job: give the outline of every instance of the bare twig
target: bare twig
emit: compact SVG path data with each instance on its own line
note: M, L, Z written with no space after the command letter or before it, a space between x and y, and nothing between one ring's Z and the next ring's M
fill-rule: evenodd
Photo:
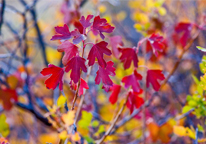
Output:
M74 123L75 125L77 121L80 114L80 112L82 108L85 96L85 95L87 91L87 88L81 97L80 103L77 110L76 115L76 117ZM89 77L91 72L91 68L93 67L89 67L86 78L85 79L85 80L88 84Z
M6 2L5 0L2 0L2 5L0 13L0 36L1 34L1 26L2 28L4 14Z

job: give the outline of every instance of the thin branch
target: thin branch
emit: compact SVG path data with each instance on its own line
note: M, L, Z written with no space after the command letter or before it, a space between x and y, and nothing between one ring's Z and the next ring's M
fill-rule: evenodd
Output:
M1 34L1 30L3 23L3 22L4 18L3 20L4 14L6 3L6 1L4 0L2 0L2 4L0 14L0 36Z
M110 133L114 127L116 123L123 111L126 105L129 95L128 93L125 101L123 105L114 119L112 123L109 128L103 136L98 142L97 140L97 144L102 144L105 139L109 134L110 136Z
M18 107L28 111L34 114L34 116L38 119L43 123L48 126L52 126L48 121L48 119L46 118L41 114L35 110L33 106L22 104L24 103L18 103L20 102L16 103L16 104Z
M80 112L82 108L85 96L85 95L87 91L87 88L81 97L80 103L77 110L76 115L76 117L74 123L75 125L77 121L80 114ZM89 67L86 78L85 79L85 80L88 84L89 77L91 72L91 67Z
M11 56L11 54L9 53L5 54L0 54L0 58L7 58Z

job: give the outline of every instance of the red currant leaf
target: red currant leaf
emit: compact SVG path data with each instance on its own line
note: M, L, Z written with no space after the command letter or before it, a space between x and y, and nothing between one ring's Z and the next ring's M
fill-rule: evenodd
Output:
M119 54L118 45L119 45L123 46L122 37L120 36L112 36L114 37L110 37L110 42L112 49L112 54L117 58L119 58Z
M51 75L45 82L47 88L49 89L53 89L54 90L57 86L59 82L59 89L62 90L63 90L63 80L62 80L64 72L63 68L58 67L52 64L50 64L49 63L48 68L44 68L40 73L45 76L47 75Z
M79 92L78 90L78 95L81 96L83 94L84 90L85 89L89 89L89 87L87 83L81 78L80 83ZM76 91L77 89L77 84L76 84L72 81L70 81L70 88Z
M134 49L132 48L128 48L120 49L119 47L119 50L121 53L122 54L120 58L121 62L125 63L124 64L124 69L128 69L130 67L132 60L134 65L137 69L138 65L138 58L136 53Z
M127 106L130 110L130 115L132 113L135 108L139 108L144 102L143 98L139 97L138 95L142 93L143 92L141 88L140 92L137 93L137 92L130 91L129 94L129 96L126 104Z
M65 23L63 27L58 27L60 26L55 27L55 30L57 34L56 34L50 39L53 40L64 40L72 38L72 36L69 30L69 28Z
M106 19L104 18L100 18L100 16L96 16L94 19L94 21L92 27L93 32L95 35L100 34L100 36L103 40L105 37L102 33L103 32L109 33L113 32L114 28L115 27L113 27L109 24L108 24Z
M84 28L82 24L80 22L76 21L74 22L74 26L78 29L81 34L84 34Z
M146 84L148 88L150 83L151 83L155 91L158 91L160 87L160 85L158 81L158 78L160 80L164 80L165 79L164 75L163 75L161 70L149 70L147 71Z
M175 32L179 34L180 32L182 34L179 40L181 44L183 47L186 46L187 42L189 39L191 35L190 35L192 28L193 25L194 24L181 22L177 24L175 28Z
M113 54L111 52L107 47L108 43L104 41L102 41L94 45L93 46L90 51L87 59L89 60L88 65L89 63L89 66L93 65L95 61L95 58L97 58L99 65L104 68L106 67L106 63L103 57L103 54L109 55Z
M136 92L140 92L141 88L140 89L140 85L138 81L142 79L142 76L138 73L137 73L136 69L133 74L128 76L125 76L122 80L123 83L125 83L125 88L129 88L129 86L132 86L133 91Z
M87 83L86 84L86 80L85 82L81 77L80 85L78 93L79 97L80 96L83 94L84 90L85 89L89 89L89 87Z
M112 61L108 61L110 62L107 62L107 64L106 68L101 68L103 67L99 66L99 70L95 73L97 74L95 80L95 84L99 84L102 79L103 87L101 88L105 89L106 92L108 92L111 86L112 88L113 84L113 83L109 76L109 75L114 76L115 76L115 69L116 68L112 67L114 63Z
M13 103L18 101L18 97L16 91L17 90L9 89L0 89L0 98L3 102L3 108L6 110L10 110L12 108L13 104Z
M155 34L155 33L151 35L147 40L147 51L152 48L153 52L156 56L156 57L158 56L158 52L163 52L163 51L165 48L166 47L164 43L164 38L158 34Z
M111 96L110 94L109 100L111 104L115 104L118 98L119 92L120 94L121 86L122 85L119 85L113 84L112 91Z
M70 42L69 41L65 41L60 45L59 45L57 50L59 51L57 52L63 52L65 53L62 60L62 63L65 65L68 63L70 59L78 54L78 47Z
M90 21L93 17L93 15L88 15L86 19L85 18L83 15L80 20L79 20L83 27L85 28L89 27L92 23Z
M76 83L79 81L80 77L80 72L81 68L84 72L87 72L87 67L86 69L85 62L86 60L83 58L79 56L76 56L74 57L68 62L66 66L65 71L68 72L71 70L71 72L70 77L73 82Z

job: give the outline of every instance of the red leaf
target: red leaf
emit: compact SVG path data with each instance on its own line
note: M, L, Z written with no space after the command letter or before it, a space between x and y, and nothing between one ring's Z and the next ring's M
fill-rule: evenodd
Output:
M130 115L132 113L135 108L139 108L144 102L144 101L141 97L137 96L143 92L141 88L140 92L137 93L137 92L130 91L129 94L129 96L126 104L127 106L130 110Z
M77 44L83 40L87 39L86 38L85 35L80 33L78 29L75 29L75 30L71 32L71 35L74 37L73 42L75 44Z
M134 49L132 48L125 48L123 49L119 49L122 54L120 58L121 62L125 63L124 64L124 69L128 69L130 67L132 60L134 65L136 67L138 67L138 60L137 55Z
M119 54L118 45L122 45L121 46L123 45L122 38L121 36L112 36L114 37L110 37L110 43L112 48L112 52L116 58L119 58Z
M76 21L74 22L74 26L78 29L81 34L84 34L84 28L82 24L80 22Z
M113 27L109 24L108 24L106 19L104 18L100 18L100 16L96 16L94 19L93 26L92 25L93 30L92 28L94 34L97 35L99 33L101 38L103 39L106 37L101 33L104 32L109 33L113 32L114 28L115 27Z
M78 47L75 45L68 41L64 41L61 45L59 45L57 50L59 51L57 52L65 52L64 56L63 57L62 62L65 66L69 61L70 59L78 54Z
M78 94L80 97L82 95L84 91L82 90L87 89L89 89L89 87L87 83L81 78L80 85L79 89ZM77 87L77 83L76 85L72 80L70 83L70 88L76 91Z
M85 82L81 77L80 85L78 93L78 94L80 97L83 93L84 92L83 89L89 89L89 87L87 83L86 84L86 80Z
M156 57L158 56L158 52L163 52L163 51L165 48L166 47L164 43L164 38L158 34L155 34L155 33L151 35L147 40L147 51L149 51L152 47L153 52L156 56Z
M175 32L179 34L179 33L183 33L182 34L179 41L180 41L180 42L183 47L187 44L187 40L188 41L190 37L190 33L192 29L192 25L193 26L191 23L187 23L181 22L177 24L175 28Z
M55 34L51 39L52 40L64 40L72 38L72 36L67 25L65 23L63 27L58 27L60 26L55 27L55 31L59 34Z
M3 108L6 110L10 110L12 108L13 104L13 103L18 101L18 97L16 91L17 90L7 89L0 89L0 98L3 102Z
M90 21L93 17L93 15L88 15L86 19L85 18L83 15L80 20L79 20L83 27L85 28L89 27L92 23Z
M125 83L125 88L129 88L129 86L132 86L133 91L136 92L140 92L141 88L140 89L140 85L138 81L139 80L143 79L142 78L142 76L138 73L137 72L135 69L134 74L127 76L125 76L122 80L123 83Z
M149 83L151 83L155 91L158 91L160 87L160 85L158 81L157 82L158 78L160 80L164 80L165 79L164 75L163 75L161 70L148 70L147 72L146 83L147 87L149 87Z
M112 88L112 92L109 98L110 103L115 104L118 98L118 96L120 92L121 88L121 85L118 85L114 84Z
M108 61L110 62L107 62L107 64L106 68L101 68L103 67L99 66L99 70L95 73L97 74L95 80L95 84L99 84L102 79L103 86L102 88L104 89L106 89L104 90L108 92L110 87L113 86L113 83L109 76L109 75L114 76L115 76L115 69L116 68L112 67L114 63L112 61Z
M87 67L86 69L85 62L86 60L83 58L79 56L76 56L72 58L67 64L67 65L65 69L66 72L70 72L68 71L72 70L70 76L71 80L75 83L77 83L79 81L80 77L80 72L81 68L84 72L87 72Z
M57 87L57 86L59 82L59 89L62 90L63 90L63 80L62 80L64 72L63 68L58 67L52 64L50 64L49 63L48 68L44 68L40 73L45 76L47 75L51 75L45 82L47 88L55 90L54 89Z
M90 51L87 59L89 60L89 66L93 65L95 61L95 57L96 57L100 66L104 68L106 67L106 63L104 59L103 58L103 54L110 55L112 54L110 50L106 47L108 44L107 42L103 41L100 42L94 45L93 46Z

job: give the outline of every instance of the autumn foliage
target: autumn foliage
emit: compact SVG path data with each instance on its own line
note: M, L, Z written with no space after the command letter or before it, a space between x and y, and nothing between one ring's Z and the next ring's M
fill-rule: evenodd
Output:
M8 1L2 0L0 21L0 45L5 49L0 51L0 68L0 144L17 141L17 143L57 143L61 144L72 143L95 143L99 144L106 143L144 143L196 143L206 142L205 130L206 103L205 99L206 81L205 71L206 65L204 52L206 52L205 45L206 16L203 12L205 2L201 1L195 2L178 2L159 0L136 1L132 0L122 2L118 0L114 1L86 0L67 0L60 2L50 2L55 8L43 18L37 19L42 13L38 13L37 2L42 6L50 5L40 1L34 1L30 4L23 0L18 1L25 8L23 12L14 7ZM11 23L6 16L10 11L22 18L17 30ZM188 17L179 11L187 11L194 8L198 6L199 11L194 11L193 18Z

